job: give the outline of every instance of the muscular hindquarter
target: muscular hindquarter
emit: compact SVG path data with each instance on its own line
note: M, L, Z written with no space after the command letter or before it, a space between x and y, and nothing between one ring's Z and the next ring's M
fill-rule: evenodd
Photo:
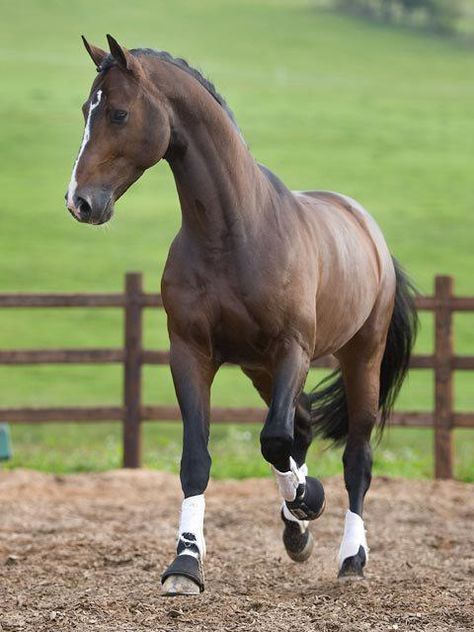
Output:
M395 284L392 260L387 246L379 228L370 215L355 201L341 195L327 192L310 192L296 195L306 209L309 219L309 238L314 241L316 253L315 264L318 269L315 300L316 322L316 339L313 357L335 353L347 343L362 327L376 306L392 303Z

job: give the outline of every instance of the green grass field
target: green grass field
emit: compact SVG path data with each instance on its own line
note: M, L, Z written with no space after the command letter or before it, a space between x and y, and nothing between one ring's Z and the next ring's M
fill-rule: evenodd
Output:
M119 291L125 270L143 270L147 289L157 291L168 247L179 226L180 215L172 177L165 163L147 173L118 205L116 217L107 231L76 224L65 210L63 198L84 126L80 108L96 73L78 37L84 32L91 42L104 46L107 31L129 47L146 46L164 49L184 57L204 71L226 97L255 156L295 189L318 188L342 191L361 201L377 218L395 255L400 259L422 291L431 291L434 273L454 274L458 293L474 294L474 223L472 177L474 170L474 50L458 42L362 21L315 8L311 2L300 0L178 0L174 2L139 0L133 3L41 0L12 3L1 0L0 69L2 80L0 151L0 291ZM0 405L41 405L118 403L121 396L121 375L118 367L0 367ZM16 456L11 465L65 471L116 467L119 463L119 428L110 424L102 427L45 425L12 428ZM0 348L111 346L121 344L121 315L113 310L4 310L0 315ZM392 429L376 453L376 474L429 476L431 472L431 432ZM214 427L215 476L265 475L269 470L258 454L257 428ZM179 457L179 429L171 425L149 424L145 430L146 464L175 470ZM224 369L216 380L212 402L223 405L250 405L258 403L257 396L236 369ZM432 406L432 380L429 371L413 372L398 406L420 410ZM162 368L145 371L146 403L175 401L168 370ZM474 432L457 433L457 476L474 481ZM146 317L146 346L164 349L168 345L163 314L153 310ZM456 316L456 348L459 353L474 353L473 315ZM456 376L456 404L459 410L474 410L472 372ZM321 475L336 471L340 455L316 446L311 456ZM432 321L425 316L417 351L431 350Z

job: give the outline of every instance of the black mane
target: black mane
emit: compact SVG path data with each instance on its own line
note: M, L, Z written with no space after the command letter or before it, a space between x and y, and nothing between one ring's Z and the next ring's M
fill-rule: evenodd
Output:
M170 53L147 48L139 48L137 49L131 49L130 53L137 57L144 56L152 56L172 64L186 72L197 80L209 93L225 111L238 131L240 132L238 125L232 112L225 100L217 91L214 85L195 68L189 65L187 61L181 58L175 58ZM102 63L98 69L99 73L112 67L116 63L112 55L109 55Z

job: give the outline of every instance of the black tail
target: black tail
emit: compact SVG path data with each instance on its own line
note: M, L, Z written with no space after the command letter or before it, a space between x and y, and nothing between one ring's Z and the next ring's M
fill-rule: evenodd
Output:
M418 321L414 300L416 292L412 284L401 268L395 258L393 261L396 274L396 291L394 309L388 332L385 350L381 367L379 404L380 418L379 429L381 434L401 387L408 368L411 353L416 337ZM314 434L333 440L337 444L343 443L348 433L348 417L344 387L340 368L321 381L309 395L311 406L311 415Z

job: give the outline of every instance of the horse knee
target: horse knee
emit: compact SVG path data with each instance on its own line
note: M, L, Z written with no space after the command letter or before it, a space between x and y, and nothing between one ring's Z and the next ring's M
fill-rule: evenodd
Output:
M290 462L291 449L293 441L291 437L279 436L266 436L263 432L260 439L261 445L261 452L266 461L268 462L281 472L288 471Z
M296 408L294 427L294 440L292 452L292 455L298 465L302 465L305 461L308 449L312 442L313 438L313 431L310 413L309 410L309 404L305 403L309 396L303 393L305 400L301 397Z

